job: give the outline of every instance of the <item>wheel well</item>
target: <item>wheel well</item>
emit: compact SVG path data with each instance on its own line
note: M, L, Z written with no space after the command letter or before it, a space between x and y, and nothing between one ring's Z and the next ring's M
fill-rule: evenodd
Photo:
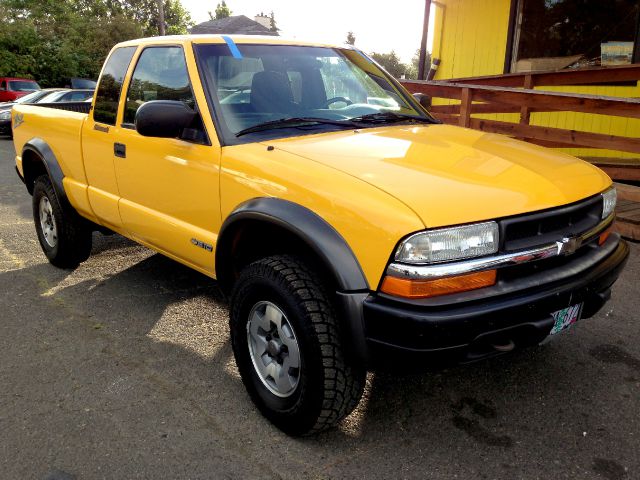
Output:
M31 150L25 150L22 157L22 165L25 184L29 193L33 195L33 191L35 179L42 175L48 175L48 171L42 158L37 154Z
M302 239L294 233L281 226L258 220L242 220L233 225L231 231L226 231L224 237L218 244L216 272L219 284L223 291L228 294L231 290L242 269L247 265L261 258L279 254L288 254L297 255L307 262L312 269L320 275L321 279L330 292L334 292L338 289L335 275L318 254Z

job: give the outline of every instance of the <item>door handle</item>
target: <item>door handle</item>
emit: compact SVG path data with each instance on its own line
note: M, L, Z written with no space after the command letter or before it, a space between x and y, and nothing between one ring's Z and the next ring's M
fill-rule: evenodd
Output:
M114 156L122 158L126 158L126 145L119 143L114 143Z

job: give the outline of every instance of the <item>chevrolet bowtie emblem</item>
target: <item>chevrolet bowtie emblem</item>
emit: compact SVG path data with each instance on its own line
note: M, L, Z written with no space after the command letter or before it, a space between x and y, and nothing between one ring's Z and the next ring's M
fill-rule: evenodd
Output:
M572 237L570 238L566 237L559 241L556 242L558 250L558 255L562 255L564 256L573 254L582 244L582 239L577 237Z
M24 123L24 115L19 113L16 113L13 120L13 129L15 129L17 128Z

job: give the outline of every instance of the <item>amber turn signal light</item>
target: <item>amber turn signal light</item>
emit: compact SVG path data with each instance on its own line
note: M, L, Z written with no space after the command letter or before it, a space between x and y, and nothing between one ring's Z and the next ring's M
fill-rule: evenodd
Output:
M602 233L600 235L598 241L598 245L601 246L604 244L612 232L613 227L610 227Z
M490 270L481 272L462 275L432 280L417 280L403 279L386 275L382 283L381 290L383 293L406 298L425 298L473 290L494 285L496 282L496 270Z

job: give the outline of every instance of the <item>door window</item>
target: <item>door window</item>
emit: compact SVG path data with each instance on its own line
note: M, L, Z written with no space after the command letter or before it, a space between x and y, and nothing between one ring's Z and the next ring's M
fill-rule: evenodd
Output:
M147 101L156 100L170 100L183 102L195 110L195 102L190 83L183 51L181 47L149 47L144 50L140 56L134 71L127 96L123 123L133 125L138 108Z
M95 121L111 125L115 125L122 84L130 62L135 52L136 47L122 47L115 50L108 59L101 77L99 84L93 113Z

